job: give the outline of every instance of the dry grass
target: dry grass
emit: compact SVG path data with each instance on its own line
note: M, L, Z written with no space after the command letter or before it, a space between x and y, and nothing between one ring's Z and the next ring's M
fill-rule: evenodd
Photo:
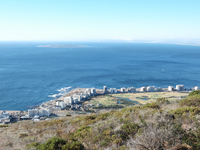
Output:
M15 149L26 149L26 144L29 144L36 141L42 143L55 136L58 136L66 138L66 134L67 135L75 129L73 126L69 125L69 117L64 117L66 118L58 118L46 121L35 122L31 121L22 121L15 123L11 124L6 128L0 128L0 149L4 150Z
M89 104L89 103L94 105L98 105L96 104L100 103L105 106L111 105L115 105L116 103L116 98L111 97L107 95L103 96L98 96L93 98L89 101L84 102L84 104Z

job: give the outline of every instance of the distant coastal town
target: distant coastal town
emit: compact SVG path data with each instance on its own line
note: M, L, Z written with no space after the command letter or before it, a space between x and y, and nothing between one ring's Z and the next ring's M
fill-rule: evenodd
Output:
M28 111L2 111L0 114L0 124L7 124L11 122L16 122L22 120L31 120L34 122L42 120L47 120L52 117L66 116L66 112L67 110L73 112L73 111L77 111L85 113L89 110L88 108L94 105L89 103L85 104L83 103L86 101L91 100L91 97L95 97L100 96L111 94L135 93L140 93L161 92L183 92L190 93L191 91L198 90L200 89L198 86L196 86L192 88L187 88L186 89L184 85L176 85L176 87L170 86L166 88L162 88L160 87L156 88L155 86L151 86L138 88L130 87L127 88L123 87L119 89L113 88L108 89L107 86L103 86L103 88L102 89L90 88L79 88L73 89L66 94L54 100L49 101L42 104L33 108L34 109L28 109ZM102 103L95 104L99 106L102 105L100 104Z

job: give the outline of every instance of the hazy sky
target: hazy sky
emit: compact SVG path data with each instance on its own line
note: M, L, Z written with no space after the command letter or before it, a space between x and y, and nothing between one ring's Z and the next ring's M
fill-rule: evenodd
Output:
M188 40L195 40L200 39L200 0L0 0L0 41L9 41L32 40L43 41L54 40L69 41L92 40L116 40L120 39L125 40L175 40L179 39Z

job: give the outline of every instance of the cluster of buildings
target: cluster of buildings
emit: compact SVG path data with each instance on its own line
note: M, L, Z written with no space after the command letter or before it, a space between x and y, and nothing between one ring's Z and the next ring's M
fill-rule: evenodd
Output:
M67 106L71 106L85 100L90 97L93 96L97 95L96 94L96 89L94 88L89 89L89 88L85 90L83 95L82 93L80 94L75 94L72 96L66 97L65 96L64 101L58 101L56 102L56 106L61 108L62 109L66 108ZM79 107L74 107L77 108Z
M51 109L29 109L28 112L28 116L31 117L37 116L44 117L49 117L50 116L52 112Z
M170 91L168 92L175 91L185 91L200 90L200 88L197 86L191 89L186 89L184 85L176 85L176 87L170 86L167 87L169 88L163 88L159 87L157 88L154 86L142 87L137 89L133 87L129 87L127 88L123 87L119 89L114 88L110 88L109 91L106 86L103 86L103 89L101 93L101 90L97 92L95 88L89 88L84 91L84 95L83 93L79 94L75 94L71 96L65 97L63 101L56 101L56 106L55 104L51 104L51 105L47 107L43 107L42 104L39 108L33 109L29 109L28 111L28 115L27 113L23 115L21 114L14 115L10 115L4 111L0 113L0 123L5 124L5 123L9 123L14 117L17 120L31 119L34 121L39 121L40 119L44 119L52 115L53 111L57 110L61 110L66 108L67 107L71 107L71 109L76 110L83 110L84 112L85 107L93 106L91 105L93 104L89 104L83 107L79 104L81 102L85 100L86 100L92 96L106 94L112 93L111 94L117 93L121 93L148 92L155 92ZM97 105L101 105L100 103Z
M52 112L51 110L56 111L58 111L68 108L72 110L83 110L84 112L85 107L89 107L87 106L83 106L80 104L81 102L86 100L92 96L99 95L109 94L120 93L126 93L151 92L174 91L185 91L186 89L184 85L176 85L175 89L173 86L168 86L168 88L163 88L159 87L157 88L154 86L143 87L139 88L129 87L127 88L123 87L119 89L113 88L111 88L108 90L107 86L103 86L103 89L97 92L95 88L88 88L84 90L86 91L81 91L84 93L78 94L76 92L76 94L66 97L65 96L63 100L57 100L55 104L47 108L41 107L43 109L33 109L28 110L28 116L30 117L37 118L37 116L44 117L48 117L50 116ZM197 90L200 88L196 86L193 90Z
M10 114L5 111L1 112L0 115L0 124L6 124L11 122L15 122L21 120L30 120L32 119L34 121L39 121L43 119L43 120L50 116L52 114L52 110L50 109L42 109L36 108L38 109L29 109L28 112L24 111L18 112L14 113L16 112Z
M129 88L122 87L122 88L117 90L116 88L110 88L110 91L109 89L108 91L106 86L103 86L103 92L102 92L103 94L114 93L126 93L131 92L129 93L140 92L155 92L170 91L168 92L175 91L185 91L186 89L184 85L176 85L175 89L173 86L168 86L168 88L163 88L159 87L157 88L154 86L142 87L138 89L137 89L133 87L127 87ZM196 86L192 89L189 90L199 90L200 88L197 86Z
M129 87L127 88L123 87L119 89L113 88L107 89L107 86L103 86L102 92L99 92L97 93L95 88L93 88L89 89L89 88L84 91L84 94L74 94L73 96L69 96L64 98L64 101L57 101L56 103L56 107L60 108L61 110L64 109L69 106L74 109L78 108L80 107L76 104L79 104L80 102L85 100L92 96L103 94L110 94L119 93L123 93L146 92L154 92L171 91L182 91L186 90L184 85L176 85L175 89L173 86L168 86L168 88L163 88L159 87L157 88L154 86L142 87L137 89L133 87ZM195 90L198 90L199 88L197 86L193 89Z
M129 87L127 88L123 87L119 89L113 88L108 89L107 86L103 86L103 89L97 92L95 88L88 88L84 90L86 91L81 91L84 93L78 94L76 92L76 94L66 97L65 96L63 100L57 100L55 104L51 106L51 110L52 109L55 111L59 111L68 108L72 110L84 110L84 109L89 106L83 106L82 107L81 102L86 100L92 96L99 95L109 94L122 93L136 93L143 92L159 92L166 91L164 92L171 91L182 91L186 90L184 86L185 85L176 85L176 87L170 86L167 88L163 88L159 87L157 88L154 86L140 87L142 88ZM34 115L45 116L49 116L50 113L46 107L46 110L39 110L39 112L35 111L37 110L30 110L30 115L31 113L33 117L33 111L34 111ZM200 88L196 87L193 89L197 90ZM38 113L35 113L36 112Z
M29 109L28 112L28 116L30 117L37 118L37 116L44 117L48 117L51 115L52 111L52 110L57 111L63 110L64 109L68 107L72 110L84 110L86 106L81 106L80 103L81 102L86 100L92 96L106 94L122 93L147 92L155 92L170 91L168 92L175 91L185 91L186 89L184 85L176 85L175 89L173 86L168 86L168 88L163 88L159 87L157 88L154 86L142 87L137 89L133 87L129 87L127 88L123 87L119 89L113 88L107 89L107 86L103 86L103 89L97 92L95 88L88 88L84 91L81 91L84 93L79 94L75 94L71 96L66 97L65 96L63 100L57 100L56 103L48 108L40 107L43 109ZM196 86L191 90L199 90L200 88Z

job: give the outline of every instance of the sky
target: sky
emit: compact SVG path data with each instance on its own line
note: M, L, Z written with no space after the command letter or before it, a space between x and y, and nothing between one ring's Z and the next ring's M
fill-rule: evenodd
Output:
M196 42L200 44L200 0L0 0L0 41L107 41L117 40L132 41L152 41L150 42L175 41Z

